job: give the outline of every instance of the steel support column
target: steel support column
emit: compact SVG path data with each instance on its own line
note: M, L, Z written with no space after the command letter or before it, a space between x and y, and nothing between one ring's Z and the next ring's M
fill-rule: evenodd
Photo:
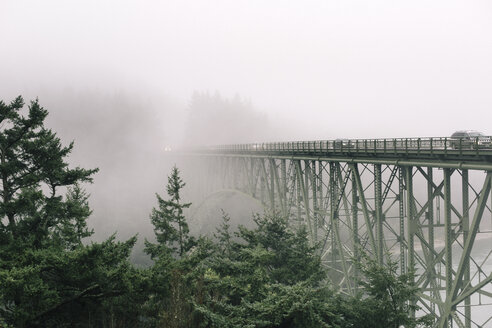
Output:
M405 245L405 223L404 200L404 175L403 171L404 169L400 167L398 170L398 175L399 189L398 193L399 213L399 235L398 237L400 254L399 255L400 270L400 274L404 274L407 270L406 266Z
M357 186L355 174L356 174L354 168L351 171L352 179L351 177L352 183L352 231L353 253L354 259L358 264L360 260L359 252L360 246L359 234L358 213L358 206L359 198L357 194ZM354 276L354 289L357 290L358 285L358 273L357 266L353 264ZM355 164L355 168L357 168L357 164Z
M415 213L414 209L413 182L413 168L408 166L405 170L406 194L407 212L407 216L408 224L407 228L408 258L408 265L407 269L410 270L415 271L415 255L414 238L416 230L417 224L415 221L414 213ZM415 316L415 311L411 310L411 315ZM412 304L415 305L416 301L412 300ZM414 283L414 281L411 282Z
M427 191L428 207L426 212L426 216L428 228L428 239L429 247L430 251L428 253L429 261L429 265L432 266L428 272L429 278L428 276L429 281L435 281L436 275L435 270L433 265L434 261L435 244L434 237L434 201L433 178L433 168L430 166L427 170ZM434 289L432 296L436 299L438 299L438 291ZM435 304L431 302L431 308L434 313L435 311Z
M464 169L466 170L462 170L462 212L461 229L463 232L463 245L468 238L469 232L469 179L468 170ZM465 328L471 328L471 318L470 297L466 297L464 301L465 311ZM467 287L470 285L470 259L466 258L464 266L465 266L465 271L462 286Z
M444 208L445 248L445 260L446 290L446 294L449 295L451 291L452 283L453 279L452 262L452 252L453 234L451 216L451 169L446 168L444 171ZM446 323L446 327L451 327L453 326L451 317L453 309L448 309L447 308L448 312L443 314L445 318Z
M375 209L376 232L377 240L377 246L378 250L377 255L378 263L383 266L384 262L384 240L383 231L382 194L381 168L381 165L375 163L374 168L374 175Z
M338 218L338 209L336 208L337 196L337 187L336 189L337 184L336 173L337 171L335 162L329 164L330 169L329 182L330 206L330 224L331 246L331 256L332 264L335 268L336 259L337 259L336 253L337 255L336 245L335 234L334 230L336 229L336 221Z
M287 177L287 171L286 162L285 158L280 160L281 174L281 187L279 195L283 200L283 202L282 213L285 218L288 218L288 213L289 215L290 210L288 207L287 192L288 194Z
M310 174L312 191L312 195L313 213L312 217L313 219L313 226L314 242L316 243L318 240L318 229L319 221L318 223L319 212L318 205L317 190L317 186L316 169L315 171L316 166L316 162L312 160L311 165Z

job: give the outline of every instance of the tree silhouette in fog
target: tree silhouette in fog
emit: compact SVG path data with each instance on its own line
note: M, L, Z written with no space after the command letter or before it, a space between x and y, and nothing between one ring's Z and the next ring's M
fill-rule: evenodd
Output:
M268 139L269 129L269 124L266 115L255 110L249 101L242 99L237 95L231 99L224 98L217 91L213 96L208 93L194 92L189 105L189 115L186 128L185 143L187 146L196 145L209 145L253 142Z

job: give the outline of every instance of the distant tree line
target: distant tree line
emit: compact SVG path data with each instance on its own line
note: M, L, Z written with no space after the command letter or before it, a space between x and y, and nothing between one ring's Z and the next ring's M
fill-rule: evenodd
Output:
M363 279L359 296L343 295L327 282L327 271L322 268L318 248L310 244L305 228L293 229L286 224L288 219L274 214L254 217L255 229L240 228L232 232L226 213L213 238L190 235L184 211L191 205L180 198L184 185L176 166L168 178L165 197L157 194L157 205L149 214L155 233L155 242L145 241L145 251L153 261L151 266L142 269L128 261L137 236L125 241L117 241L114 235L99 243L86 241L93 232L86 225L91 212L88 203L88 196L80 185L91 181L98 169L70 168L66 161L74 145L63 146L56 134L43 125L48 112L35 100L25 109L23 98L19 97L8 104L0 102L0 327L336 327L431 327L432 317L413 318L411 313L419 310L411 301L419 290L411 284L413 274L397 275L395 265L380 267L366 256L359 264Z
M186 123L184 141L187 146L206 145L210 145L251 142L253 136L254 140L263 140L271 138L271 132L273 128L266 115L256 111L250 101L243 99L237 95L232 98L223 97L218 92L211 94L204 92L194 92L191 98L188 108L188 118Z

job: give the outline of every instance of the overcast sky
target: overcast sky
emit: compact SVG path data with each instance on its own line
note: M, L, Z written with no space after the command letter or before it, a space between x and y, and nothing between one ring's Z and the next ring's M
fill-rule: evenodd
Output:
M458 128L476 129L492 135L492 3L488 0L391 1L311 0L296 1L278 0L179 0L173 1L77 0L0 0L0 98L6 99L20 93L34 96L49 88L83 88L88 86L106 90L127 89L141 93L168 95L186 104L194 90L219 92L228 97L237 94L248 99L271 119L285 119L302 125L306 133L305 138L429 136L448 135Z

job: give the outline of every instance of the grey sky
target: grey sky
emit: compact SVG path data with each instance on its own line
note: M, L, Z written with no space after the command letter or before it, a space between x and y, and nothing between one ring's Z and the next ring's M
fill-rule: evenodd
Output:
M473 128L492 135L492 3L486 0L434 1L352 1L220 0L132 1L0 0L0 97L5 98L20 93L36 96L42 89L89 86L110 90L123 88L135 90L143 94L166 94L186 103L194 90L217 90L227 96L238 94L251 100L257 109L266 112L271 119L280 118L300 123L306 132L305 138L426 136L447 135L459 128Z

